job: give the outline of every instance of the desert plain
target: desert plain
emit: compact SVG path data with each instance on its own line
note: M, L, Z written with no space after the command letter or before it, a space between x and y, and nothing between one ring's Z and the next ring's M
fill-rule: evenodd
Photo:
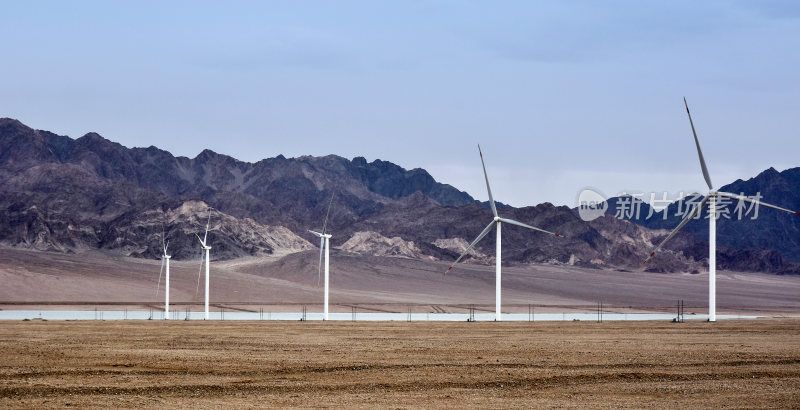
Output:
M713 324L691 318L706 312L707 274L663 274L542 265L504 267L504 312L524 311L532 302L539 311L590 311L602 300L608 312L673 312L676 300L685 299L687 322L654 321L502 322L221 321L179 320L0 321L0 408L94 407L225 408L272 407L448 408L470 407L713 408L800 408L800 277L721 271L718 276L718 313L759 315L757 320L721 320ZM69 255L0 248L0 309L158 309L161 303L155 293L159 263L93 253ZM334 253L332 258L331 289L332 311L348 312L355 305L362 311L462 312L473 303L483 312L492 312L494 291L493 266L465 265L444 277L445 262L368 257ZM315 251L279 257L212 262L212 308L248 311L265 307L278 312L320 308L321 289L317 285ZM175 308L199 310L201 298L196 295L197 263L184 261L174 263L172 289Z
M71 310L162 310L164 305L164 278L159 282L160 261L122 257L114 254L92 251L75 254L50 253L0 246L0 310L54 309ZM531 307L537 312L595 312L599 302L607 313L623 312L675 313L677 300L684 300L686 319L708 313L708 273L657 273L608 269L592 269L563 265L503 266L503 312L527 313ZM493 265L460 264L445 276L449 262L387 257L362 256L336 251L331 253L330 294L331 311L348 313L355 307L360 312L466 313L473 304L477 313L494 313L495 274ZM322 312L323 290L318 277L318 253L314 250L265 258L246 258L211 262L210 297L211 311L278 312L299 312L305 306L309 312ZM749 315L775 317L800 317L800 276L718 270L717 275L717 313L721 315ZM201 311L204 298L202 277L198 261L171 261L170 301L173 311Z
M333 407L394 408L445 407L519 408L578 407L605 408L790 408L800 406L800 322L791 319L706 322L470 322L344 322L118 321L0 322L0 408L94 407L99 408L157 407L163 408Z

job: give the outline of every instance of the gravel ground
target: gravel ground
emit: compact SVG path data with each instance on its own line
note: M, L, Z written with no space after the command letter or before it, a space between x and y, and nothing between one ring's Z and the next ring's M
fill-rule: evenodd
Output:
M248 407L523 407L563 407L780 408L800 407L800 320L763 320L680 323L656 322L445 323L399 322L169 322L127 321L46 322L0 322L0 408L87 407L237 408Z

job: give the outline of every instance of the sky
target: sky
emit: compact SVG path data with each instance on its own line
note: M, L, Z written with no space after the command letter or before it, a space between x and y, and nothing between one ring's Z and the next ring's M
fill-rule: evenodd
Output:
M0 117L13 117L32 127L77 138L91 131L129 147L155 146L191 158L206 148L250 162L273 156L334 155L391 161L408 169L419 168L483 201L487 199L477 147L481 143L495 199L517 207L547 202L574 207L580 190L589 187L609 195L625 192L685 192L706 191L683 102L687 97L712 179L717 187L773 167L779 170L800 166L800 97L800 2L794 1L479 1L120 1L0 1Z

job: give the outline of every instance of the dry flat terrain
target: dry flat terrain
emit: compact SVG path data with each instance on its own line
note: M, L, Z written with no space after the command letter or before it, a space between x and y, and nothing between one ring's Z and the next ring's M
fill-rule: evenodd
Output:
M69 255L0 247L0 309L118 309L160 309L163 305L163 279L157 295L160 261L128 258L97 252ZM708 275L681 273L666 274L589 269L569 266L531 265L503 267L503 305L505 311L526 313L528 304L537 304L537 312L594 312L597 302L603 302L608 312L648 311L673 313L678 299L684 299L687 315L707 313ZM406 312L409 305L415 306L415 312L465 312L471 303L486 311L494 312L495 282L494 266L460 264L444 277L449 263L398 258L359 256L336 251L331 256L331 309L335 312L350 312L353 304L366 311ZM247 258L211 263L210 297L213 311L242 309L254 311L299 311L306 304L310 311L322 311L323 287L318 285L318 252L313 250L274 258ZM800 276L717 271L717 306L719 314L745 314L775 316L797 316L800 310ZM175 304L173 311L202 310L203 285L198 286L199 262L173 261L171 265L171 303Z
M141 406L168 408L321 406L400 407L658 407L681 408L712 407L800 407L800 322L793 320L753 320L674 324L665 322L456 323L260 322L0 322L0 404L1 408L84 406L107 408Z

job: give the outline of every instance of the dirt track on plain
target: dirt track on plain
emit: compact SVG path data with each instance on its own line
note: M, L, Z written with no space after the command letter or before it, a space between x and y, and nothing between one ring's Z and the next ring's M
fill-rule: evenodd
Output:
M84 406L97 407L307 407L326 406L369 407L671 407L800 407L800 320L754 320L710 323L626 322L470 323L376 322L167 322L129 321L107 322L0 322L0 408Z

